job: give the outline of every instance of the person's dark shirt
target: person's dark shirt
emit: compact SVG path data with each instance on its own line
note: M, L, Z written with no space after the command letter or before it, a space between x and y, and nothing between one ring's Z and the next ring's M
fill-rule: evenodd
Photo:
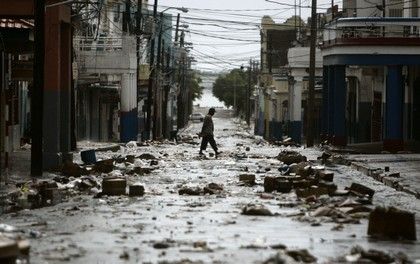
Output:
M214 132L214 125L212 120L212 116L209 114L207 115L206 115L204 119L202 128L201 133L202 136L206 136L210 135L212 136Z

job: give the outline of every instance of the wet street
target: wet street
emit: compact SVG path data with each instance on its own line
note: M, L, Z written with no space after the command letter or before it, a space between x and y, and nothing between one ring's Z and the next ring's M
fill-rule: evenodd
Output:
M336 257L349 255L352 248L357 245L365 249L377 249L389 253L403 252L413 261L420 261L420 244L415 242L376 240L367 236L367 213L358 212L348 217L353 221L342 221L313 211L325 204L340 203L346 200L346 196L321 196L312 201L298 198L293 190L289 193L265 193L263 181L265 176L279 176L281 163L276 157L283 149L294 149L306 156L315 166L320 164L316 159L322 154L322 150L273 146L254 134L245 125L232 118L230 111L219 109L214 118L216 140L223 154L216 159L212 155L213 151L208 147L205 158L198 156L199 140L196 134L200 131L202 123L192 123L182 132L179 144L167 141L140 146L129 144L116 152L109 151L96 153L100 159L120 156L150 154L157 159L150 174L130 175L124 173L134 166L147 166L150 160L135 159L133 163L118 163L109 175L125 176L129 183L141 183L145 188L145 195L141 197L115 196L94 198L94 191L77 192L68 184L59 184L60 188L67 194L63 202L53 206L32 210L24 210L0 216L1 222L15 227L14 232L0 230L12 236L29 237L31 248L30 263L262 263L279 252L286 263L294 263L294 259L285 253L290 250L305 249L316 258L318 263L328 263L341 262ZM419 214L420 202L411 195L399 192L363 175L347 166L332 164L327 168L335 173L334 181L340 191L353 182L362 183L376 191L373 197L373 205L395 206ZM251 204L261 206L271 211L270 215L245 215L242 210ZM215 192L179 195L179 190L192 190L210 185ZM239 180L240 174L252 174L256 176L255 186ZM284 263L278 259L268 263ZM95 175L100 178L107 175ZM417 238L420 233L417 228Z

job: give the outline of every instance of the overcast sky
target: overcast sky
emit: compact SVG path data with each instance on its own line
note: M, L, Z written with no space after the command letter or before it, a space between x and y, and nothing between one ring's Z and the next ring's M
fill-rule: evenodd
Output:
M192 54L197 61L193 66L196 69L217 71L230 69L248 65L250 58L258 60L260 56L260 38L258 25L264 15L270 15L276 23L281 23L295 14L294 0L272 0L280 3L279 4L271 3L264 0L159 0L159 12L169 7L185 7L189 9L188 13L181 13L181 23L189 25L189 32L186 33L186 41L193 43ZM306 22L310 14L310 10L311 0L296 0L298 6L301 1L301 14ZM331 6L331 0L318 0L318 12L325 12L327 8ZM179 11L171 9L166 12L174 14L174 25L176 15ZM341 4L341 0L335 0L335 4ZM149 4L153 4L155 0L149 0ZM299 16L299 9L297 13Z

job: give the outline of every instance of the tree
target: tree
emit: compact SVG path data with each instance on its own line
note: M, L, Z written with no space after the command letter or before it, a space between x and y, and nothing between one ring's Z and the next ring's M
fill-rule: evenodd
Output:
M202 83L202 79L199 77L198 77L197 73L194 72L189 80L189 86L192 92L192 100L193 102L196 98L197 99L201 98L203 92L203 88L200 84Z
M218 77L213 85L213 95L225 104L226 107L234 107L234 95L236 92L236 114L245 113L246 109L246 93L248 86L248 71L244 71L241 69L232 69L228 74L222 75Z

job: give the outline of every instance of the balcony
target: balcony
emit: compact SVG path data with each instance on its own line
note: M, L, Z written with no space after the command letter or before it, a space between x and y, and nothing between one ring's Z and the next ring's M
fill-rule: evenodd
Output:
M323 41L322 45L323 49L334 46L416 46L420 45L420 18L414 18L392 17L387 18L375 17L367 17L365 18L359 17L357 18L343 18L326 25L323 34Z
M92 37L75 36L73 42L79 73L81 77L96 74L112 74L135 73L137 69L136 64L137 63L136 56L136 41L135 36L105 37L92 38Z

